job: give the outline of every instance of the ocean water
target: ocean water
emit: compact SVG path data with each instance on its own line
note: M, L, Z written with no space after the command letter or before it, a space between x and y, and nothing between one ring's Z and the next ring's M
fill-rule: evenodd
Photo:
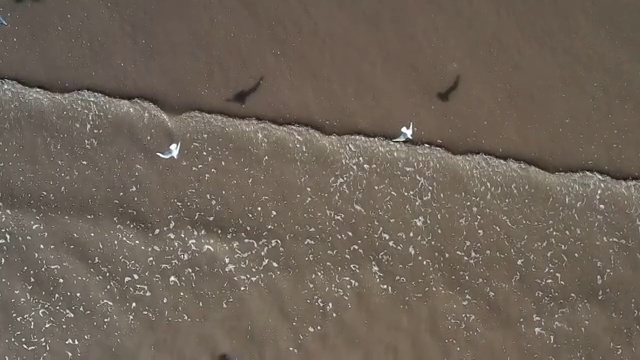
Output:
M619 181L592 174L550 174L524 164L479 155L458 157L438 148L393 143L385 139L328 136L302 127L281 127L264 122L197 113L169 116L147 102L119 100L88 92L59 95L5 81L0 83L0 305L0 355L7 359L213 359L223 350L250 359L637 359L639 333L639 183ZM154 154L181 140L179 159L163 160Z

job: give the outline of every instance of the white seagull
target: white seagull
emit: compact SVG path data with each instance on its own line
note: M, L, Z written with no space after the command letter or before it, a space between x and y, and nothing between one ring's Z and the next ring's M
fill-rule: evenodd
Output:
M392 141L397 142L403 142L409 140L407 139L412 139L413 127L412 121L409 128L406 128L404 125L401 129L401 135L397 138L392 140Z
M161 153L159 152L155 153L159 156L165 159L172 158L173 156L176 160L180 149L180 142L177 143L174 143L170 145L169 149Z

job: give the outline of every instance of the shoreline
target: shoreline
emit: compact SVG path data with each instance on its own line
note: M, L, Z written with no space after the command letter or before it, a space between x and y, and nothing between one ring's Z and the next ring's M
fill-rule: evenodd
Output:
M264 123L264 125L288 128L302 128L329 137L358 137L372 140L391 141L393 135L387 137L383 134L361 133L347 133L341 134L329 133L302 122L289 122L251 117L240 117L223 113L209 112L198 110L191 110L180 113L170 113L157 104L147 99L138 97L129 99L110 95L90 90L77 90L66 92L56 92L40 87L31 87L19 81L8 79L0 79L0 83L17 85L18 91L31 91L35 90L49 95L72 98L84 93L130 104L137 103L147 106L161 113L168 119L182 118L191 115L213 116L233 121L249 121L257 124ZM528 167L552 176L572 176L580 177L584 175L591 176L607 181L613 181L627 183L635 183L639 181L640 177L618 178L606 173L590 170L579 169L575 171L556 171L515 158L497 156L493 154L481 152L473 152L457 153L442 145L437 145L421 142L413 141L405 143L401 146L418 147L427 147L440 150L449 155L467 158L484 157L506 163L512 163L519 167L527 168Z
M422 3L405 0L392 4L380 0L364 5L333 0L323 3L283 0L273 3L247 0L237 3L192 1L187 7L172 3L150 5L146 0L135 0L120 4L99 2L82 4L39 2L10 3L3 8L9 26L0 31L0 76L57 92L86 89L118 97L148 99L170 113L198 110L241 118L251 117L284 124L300 123L328 133L393 137L404 123L414 120L416 142L435 144L457 154L483 153L502 158L516 159L553 172L595 171L619 179L640 178L639 144L640 127L636 122L640 106L631 96L640 91L639 66L635 58L640 46L632 37L637 26L629 14L640 12L640 4L603 4L593 1L570 4L514 4L499 7L443 2ZM224 101L238 91L249 87L262 75L266 81L244 107ZM448 102L439 101L436 93L445 91L457 74L461 76L461 84Z

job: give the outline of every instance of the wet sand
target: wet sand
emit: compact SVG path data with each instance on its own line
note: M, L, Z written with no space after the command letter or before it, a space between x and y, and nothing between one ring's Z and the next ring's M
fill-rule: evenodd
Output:
M119 97L142 97L160 105L165 111L182 112L194 109L237 116L266 119L280 123L302 123L327 133L395 136L402 125L414 120L417 140L440 145L453 152L479 152L522 160L550 171L592 170L623 178L640 176L638 108L635 95L640 93L638 25L633 14L640 12L640 3L625 1L606 3L590 1L532 3L520 1L498 6L475 1L463 4L441 1L382 1L352 2L334 1L195 1L162 3L136 0L125 2L28 1L6 3L2 9L10 25L0 31L0 76L56 91L89 89ZM224 101L238 90L251 86L262 75L266 83L243 107ZM458 73L461 77L460 87L445 104L435 94L447 88Z

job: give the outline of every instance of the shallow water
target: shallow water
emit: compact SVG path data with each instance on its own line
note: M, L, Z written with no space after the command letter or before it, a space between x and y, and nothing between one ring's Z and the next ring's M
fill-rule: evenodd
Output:
M440 149L392 143L384 139L326 136L308 129L194 113L172 118L148 103L122 101L87 92L58 95L4 81L0 84L1 152L0 315L6 330L0 333L0 352L9 358L82 359L207 359L223 350L238 353L246 359L441 359L478 358L631 359L638 345L638 240L640 233L638 183L613 180L593 174L550 174L523 164L481 156L454 156ZM182 142L179 160L164 160L154 155L175 140Z

